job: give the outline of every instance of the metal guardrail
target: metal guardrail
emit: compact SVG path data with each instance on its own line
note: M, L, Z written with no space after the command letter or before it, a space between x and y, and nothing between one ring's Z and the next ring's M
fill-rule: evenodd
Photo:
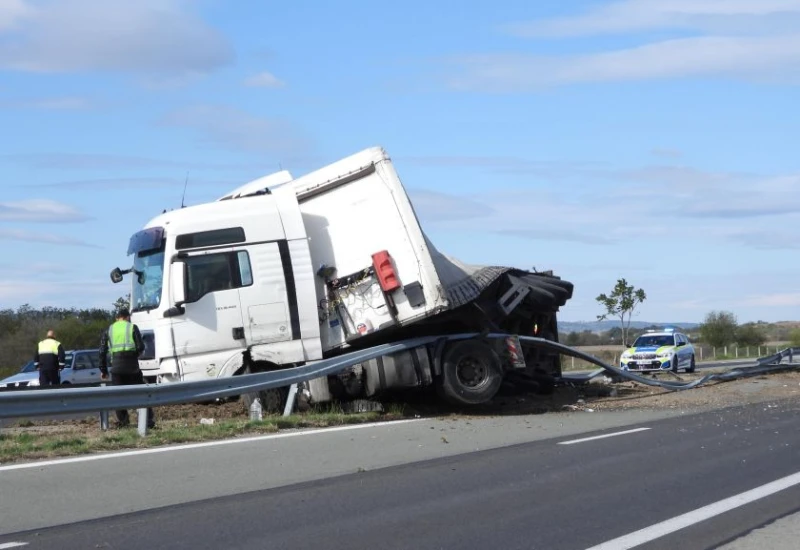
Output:
M610 373L616 377L631 380L646 385L659 387L672 391L692 389L712 381L728 381L747 377L800 368L800 363L792 363L794 356L800 356L800 348L788 348L774 355L755 360L751 365L739 366L723 373L710 374L692 381L658 380L637 375L608 364L592 356L559 343L532 337L526 337L520 336L520 341L534 343L540 347L551 349L565 355L576 357L596 365L601 368L581 377L568 377L571 382L584 383L604 373ZM783 358L789 358L789 363L782 363Z
M788 362L792 363L795 356L800 357L800 348L795 347L785 349L773 355L758 359L756 360L760 364L770 364L781 363L784 358L788 358Z
M66 388L62 386L53 391L43 390L5 392L0 394L0 418L28 417L86 413L118 409L132 409L208 401L269 389L288 386L316 378L337 373L346 368L370 359L437 341L440 337L426 337L377 346L366 350L357 351L304 366L274 371L192 382L182 382L128 386L112 386L85 388Z
M86 413L119 409L132 409L189 403L202 402L296 384L316 378L338 373L344 369L367 360L439 341L472 338L506 338L508 334L464 334L416 338L353 352L300 367L210 380L129 386L112 386L81 388L59 388L55 391L44 390L0 392L0 418L28 417ZM713 380L727 380L800 367L790 361L795 355L800 356L800 348L790 348L772 356L761 359L753 366L736 368L725 373L708 375L690 382L651 379L621 370L594 357L559 343L536 337L518 336L521 342L585 360L601 368L577 381L587 381L604 372L651 386L656 386L675 391L693 388ZM780 363L787 356L791 363Z

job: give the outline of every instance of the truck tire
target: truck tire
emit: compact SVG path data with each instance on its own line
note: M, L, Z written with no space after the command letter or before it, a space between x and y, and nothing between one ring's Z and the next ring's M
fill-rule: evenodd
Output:
M242 394L241 397L246 413L249 413L250 407L257 396L260 400L263 414L271 414L282 413L288 396L288 387L282 387L280 388L275 388L258 392ZM257 372L262 372L265 370L251 367L249 364L245 369L242 374L251 374Z
M484 403L492 399L501 387L503 379L500 357L486 344L475 340L462 340L448 347L445 351L442 363L442 373L437 382L437 390L442 398L455 405L476 405Z

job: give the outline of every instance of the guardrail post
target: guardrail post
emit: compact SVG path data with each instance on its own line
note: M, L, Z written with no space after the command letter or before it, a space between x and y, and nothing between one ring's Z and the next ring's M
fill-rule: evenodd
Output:
M137 409L138 419L138 434L143 437L147 435L147 410L148 409L144 408Z
M285 417L289 416L292 412L294 408L298 387L297 383L293 383L290 387L287 397L286 405L283 414L284 418Z
M735 356L738 360L739 356L739 350L738 345L735 349Z
M724 356L728 357L728 350L727 346L724 346L723 351Z
M572 357L571 358L571 368L574 369L575 367L575 360L574 356Z
M101 410L99 414L100 418L100 427L102 431L107 431L109 428L109 410ZM102 382L100 385L101 387L105 387L106 383Z

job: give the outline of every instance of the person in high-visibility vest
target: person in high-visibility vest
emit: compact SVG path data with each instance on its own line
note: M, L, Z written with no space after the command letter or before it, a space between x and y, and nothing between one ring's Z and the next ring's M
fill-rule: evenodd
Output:
M39 372L39 382L40 386L55 386L60 385L60 372L65 366L65 352L63 346L59 341L55 339L55 334L53 330L48 330L45 339L39 342L34 357L34 362L36 367Z
M138 360L145 347L139 328L134 324L130 322L130 312L125 308L121 308L118 313L115 321L101 337L100 348L100 368L103 380L109 376L108 359L111 358L111 385L129 385L144 384L145 382ZM119 427L128 426L130 422L128 410L123 409L115 411ZM155 428L154 414L152 408L147 408L147 428Z

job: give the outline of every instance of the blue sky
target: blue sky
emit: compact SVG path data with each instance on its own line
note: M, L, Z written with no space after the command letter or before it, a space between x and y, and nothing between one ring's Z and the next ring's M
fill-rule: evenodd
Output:
M470 263L551 269L575 284L575 297L561 313L565 321L592 320L601 311L593 298L623 276L649 294L636 319L698 322L711 309L732 310L742 321L800 319L800 157L796 151L800 129L800 0L644 0L548 2L500 1L473 8L456 1L384 3L351 0L275 2L204 0L0 0L0 251L0 305L108 306L124 291L107 278L110 268L130 263L125 253L129 235L165 208L178 208L188 172L187 205L212 200L245 182L285 167L298 175L365 148L381 144L391 155L428 233L439 249Z

